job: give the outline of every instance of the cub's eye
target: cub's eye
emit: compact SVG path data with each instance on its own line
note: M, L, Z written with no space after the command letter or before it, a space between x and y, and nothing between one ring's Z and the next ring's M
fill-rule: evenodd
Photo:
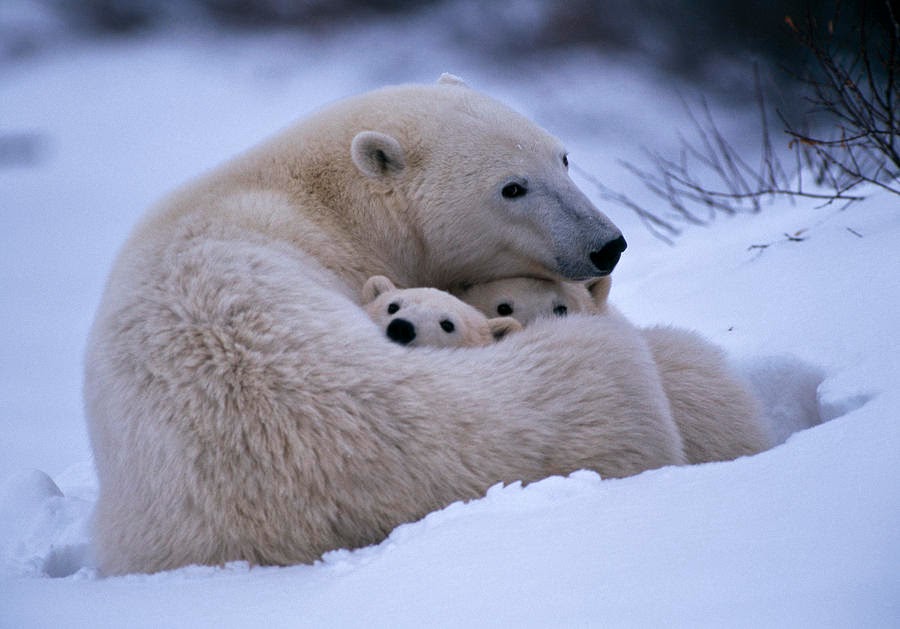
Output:
M568 156L567 155L563 155L562 160L564 167L568 168L569 164Z
M509 316L513 314L513 309L510 304L506 303L502 303L497 306L496 312L497 310L498 315L503 316Z
M501 192L502 196L509 199L523 196L527 193L527 189L522 185L518 183L510 183L503 187Z
M568 310L566 306L561 304L557 305L553 308L553 313L557 316L566 316Z
M452 333L455 328L454 324L448 320L442 320L440 323L441 328L448 333Z
M387 313L389 314L393 314L397 312L400 308L398 304L396 302L390 303L387 308Z

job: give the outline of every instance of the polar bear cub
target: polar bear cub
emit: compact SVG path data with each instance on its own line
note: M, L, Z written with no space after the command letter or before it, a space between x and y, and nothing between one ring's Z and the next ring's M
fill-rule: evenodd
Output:
M474 307L443 291L432 288L398 289L386 276L372 276L365 284L362 290L362 299L366 312L382 328L389 339L399 344L412 346L451 347L474 347L488 345L510 333L522 329L520 322L511 317L498 317L488 318Z
M730 460L740 456L758 453L775 444L764 425L758 402L750 392L749 387L732 369L721 350L694 332L667 326L655 326L647 328L636 328L650 349L661 379L674 418L682 437L686 457L690 463ZM542 317L564 316L569 313L585 313L616 317L627 324L626 318L607 302L612 279L608 276L583 283L553 281L530 278L513 278L477 284L460 290L455 294L489 316L495 313L513 317L525 326Z
M455 295L487 316L510 316L516 319L524 326L541 317L564 316L571 312L605 314L609 312L608 297L611 286L610 275L582 283L574 282L562 282L526 277L504 279L467 286L454 291Z

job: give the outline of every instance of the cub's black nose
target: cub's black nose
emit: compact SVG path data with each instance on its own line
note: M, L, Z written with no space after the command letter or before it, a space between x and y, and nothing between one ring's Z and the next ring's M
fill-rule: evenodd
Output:
M391 321L386 330L386 334L388 338L395 342L406 345L413 341L416 336L415 328L413 324L406 320L398 318Z
M591 261L600 273L601 276L610 274L618 262L622 252L626 249L627 245L625 238L621 236L604 245L601 249L590 254Z

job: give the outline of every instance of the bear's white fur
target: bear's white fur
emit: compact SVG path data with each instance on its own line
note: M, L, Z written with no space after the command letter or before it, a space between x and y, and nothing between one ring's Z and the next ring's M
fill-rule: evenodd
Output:
M541 317L565 316L570 312L578 312L600 314L606 313L611 282L610 275L582 283L564 282L532 278L511 278L458 287L454 291L455 295L487 316L512 316L524 326Z
M690 463L725 461L761 452L773 446L774 442L765 424L759 402L751 392L750 387L729 363L721 349L694 332L669 326L654 326L640 330L651 350L668 398L673 416L683 439L685 454Z
M430 288L397 289L390 279L383 276L374 276L367 281L362 290L362 299L366 313L383 329L390 340L407 346L446 347L475 347L487 345L504 337L509 333L523 329L521 324L513 317L494 317L489 319L477 309L444 291Z
M651 350L683 441L687 459L691 463L729 460L763 451L774 444L764 423L758 403L743 380L728 363L721 350L695 333L671 327L659 326L639 330ZM518 319L525 326L542 317L550 318L573 312L603 314L628 324L619 311L607 303L612 277L607 276L584 283L558 282L528 278L514 278L482 283L458 290L459 296L488 316L501 312Z
M455 501L479 497L495 482L529 481L586 467L615 478L686 460L649 347L628 325L614 318L573 316L550 327L537 323L499 343L465 350L407 349L389 341L360 306L361 286L374 273L391 277L400 286L449 287L510 276L579 280L610 272L625 244L617 228L593 207L568 178L559 142L522 116L452 79L436 85L388 88L336 103L177 192L143 219L124 246L113 267L87 344L85 384L86 415L100 485L94 520L94 549L101 572L113 574L244 560L257 564L312 562L326 550L375 544L395 527Z

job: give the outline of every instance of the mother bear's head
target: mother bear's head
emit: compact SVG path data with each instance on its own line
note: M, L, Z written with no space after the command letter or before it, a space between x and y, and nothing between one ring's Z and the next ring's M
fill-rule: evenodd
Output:
M587 199L569 177L567 152L558 140L520 114L469 87L456 77L443 75L437 85L396 87L381 91L385 98L381 113L375 97L376 126L355 132L351 147L352 160L363 177L375 183L370 190L402 200L417 229L431 278L444 285L514 276L532 276L576 281L610 274L627 244L619 229ZM406 93L398 99L398 90Z

